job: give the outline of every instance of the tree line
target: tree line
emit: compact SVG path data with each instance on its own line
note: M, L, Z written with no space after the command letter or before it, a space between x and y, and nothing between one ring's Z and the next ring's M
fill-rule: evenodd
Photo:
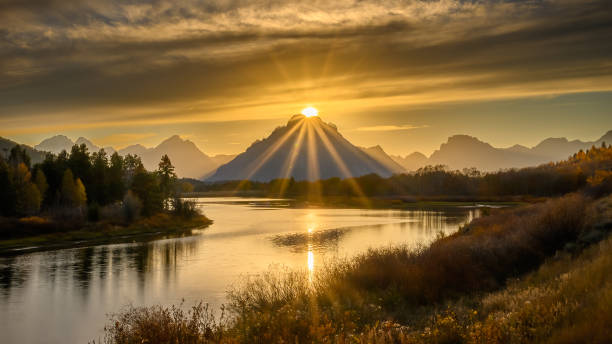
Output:
M235 181L207 183L193 181L196 192L210 192L227 191L246 192L274 197L286 197L331 196L359 197L428 196L442 197L447 196L468 197L531 196L545 197L561 195L586 188L593 192L612 192L612 148L604 143L599 147L593 147L585 151L581 150L563 161L545 164L536 167L502 170L490 173L483 173L474 168L461 170L450 170L442 165L423 167L413 173L399 174L386 178L373 174L347 179L333 178L317 181L297 181L293 179L276 179L269 182L243 181Z
M110 157L103 149L98 152L89 153L87 147L83 144L73 146L70 153L63 151L57 155L48 153L44 161L32 166L30 158L24 149L18 145L13 147L7 157L0 157L0 215L8 217L18 217L36 215L41 213L60 214L70 213L85 216L92 220L98 220L101 211L110 211L114 207L122 206L129 220L141 215L148 216L171 208L169 200L175 193L177 178L172 164L167 155L162 156L157 170L150 172L145 169L140 157L133 155L121 156L115 152Z

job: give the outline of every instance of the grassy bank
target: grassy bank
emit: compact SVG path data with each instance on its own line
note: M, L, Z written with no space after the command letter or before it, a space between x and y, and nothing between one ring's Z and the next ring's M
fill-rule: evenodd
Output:
M202 214L188 218L164 213L160 213L150 217L137 220L129 224L115 224L103 221L94 223L77 224L66 224L58 223L50 219L39 217L33 217L21 219L7 219L12 223L4 225L10 226L12 230L21 228L31 231L22 236L0 240L0 254L20 253L34 251L93 245L99 244L129 242L154 238L161 236L187 234L193 229L207 226L213 222ZM63 230L57 230L59 226Z
M430 246L416 250L400 247L372 250L354 259L330 264L311 279L305 271L272 271L244 281L230 291L222 319L215 319L205 306L199 305L187 312L177 308L132 308L114 316L107 330L106 343L168 342L159 338L179 343L225 342L230 343L372 343L518 343L538 341L594 342L611 338L606 326L612 318L609 271L612 257L612 241L607 239L612 223L612 198L594 200L575 194L533 205L494 211L491 215L475 220L452 236L440 238ZM592 315L596 321L586 321L588 315Z

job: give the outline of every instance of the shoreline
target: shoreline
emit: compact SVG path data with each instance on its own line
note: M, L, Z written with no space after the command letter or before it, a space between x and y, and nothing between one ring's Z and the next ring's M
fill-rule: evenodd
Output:
M159 214L152 217L139 220L127 226L114 225L107 223L89 224L78 230L29 236L0 240L0 257L34 252L102 245L138 242L143 242L166 237L175 237L191 235L191 230L204 229L214 222L203 215L190 219L185 219L165 214Z
M201 198L218 198L233 197L243 199L247 201L252 198L266 198L272 201L276 200L285 202L292 208L325 208L348 209L394 209L399 210L403 209L424 208L449 207L509 207L542 202L546 201L550 197L464 197L460 196L438 197L407 197L403 196L373 197L362 198L358 197L332 196L325 197L317 200L307 199L303 197L292 197L290 196L282 198L275 196L249 193L245 194L239 193L196 193L183 194L181 197L194 199Z

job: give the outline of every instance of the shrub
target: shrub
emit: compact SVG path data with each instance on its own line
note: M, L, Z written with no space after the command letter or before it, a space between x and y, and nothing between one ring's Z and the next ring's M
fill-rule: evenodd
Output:
M222 341L224 317L222 313L220 320L216 321L207 304L200 303L185 312L180 305L167 308L161 306L147 307L137 307L129 306L123 313L115 314L111 317L111 325L105 327L106 336L105 341L109 343L135 344L148 343L179 343L184 344L217 343Z
M176 196L172 201L172 213L177 216L179 216L186 219L190 219L200 214L198 210L194 201L182 199Z
M112 223L121 223L125 222L124 218L123 203L121 202L115 202L117 203L110 204L100 208L99 212L101 220L106 221Z

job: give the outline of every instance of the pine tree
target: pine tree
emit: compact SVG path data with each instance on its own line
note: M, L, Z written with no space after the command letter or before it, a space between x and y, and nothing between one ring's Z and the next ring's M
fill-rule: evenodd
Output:
M160 162L158 166L157 174L160 179L159 185L163 196L164 202L164 208L168 208L168 199L172 194L174 184L177 178L174 167L169 159L168 155L163 155Z

